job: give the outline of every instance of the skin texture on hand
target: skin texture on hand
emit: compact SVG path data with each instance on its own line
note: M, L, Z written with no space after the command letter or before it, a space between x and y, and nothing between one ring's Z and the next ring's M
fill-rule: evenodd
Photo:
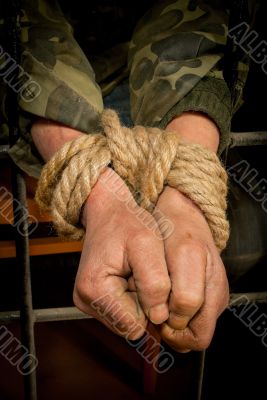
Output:
M167 320L169 315L167 302L170 290L170 281L164 255L164 248L159 229L152 215L138 207L127 187L120 177L108 167L98 180L84 206L82 221L86 229L86 234L73 294L74 303L78 308L100 320L112 330L118 333L123 329L115 329L110 321L114 319L114 311L111 306L104 317L90 305L108 294L112 304L116 304L123 311L115 317L120 320L119 326L128 326L131 331L127 338L134 339L140 337L144 333L148 316L154 323L159 324ZM59 148L66 142L78 137L83 134L75 130L50 121L40 120L32 126L32 136L36 146L44 159L48 161ZM142 211L142 219L146 220L145 224L135 216ZM132 329L134 318L137 331ZM155 228L158 232L155 236Z
M85 205L83 220L86 231L83 249L74 289L74 302L78 308L87 313L94 316L113 330L109 323L92 309L91 303L107 294L113 303L117 304L118 308L124 311L118 317L122 325L127 325L127 315L130 314L135 321L135 325L143 328L128 338L135 339L144 333L148 317L154 323L159 324L167 320L169 315L167 302L170 290L170 281L165 260L163 243L160 239L160 232L156 235L151 229L152 224L157 227L152 215L139 208L122 179L114 171L107 169L101 176L92 191ZM136 216L139 211L142 211L142 216L146 221L146 225Z
M216 152L218 148L219 144L219 129L211 119L204 114L196 112L185 112L179 116L180 117L175 118L167 125L166 130L177 132L177 133L183 142L195 144L199 144L211 151Z
M208 347L213 335L217 319L228 304L229 292L227 278L222 261L214 243L208 224L201 211L191 200L175 189L166 186L158 201L157 208L173 223L174 229L173 234L164 240L165 254L166 261L171 281L171 292L169 300L169 320L160 327L161 336L171 347L180 352L186 352L190 350L200 350ZM192 112L187 112L171 121L166 130L175 131L184 142L199 144L211 151L217 151L219 143L219 131L216 125L204 114Z
M129 339L135 339L141 336L145 330L148 319L157 324L162 338L177 351L199 350L207 347L212 337L218 317L228 303L228 285L224 268L207 223L199 208L183 194L172 188L166 187L160 196L157 205L157 211L171 222L174 227L173 233L166 237L160 238L159 225L157 235L151 226L155 226L158 213L153 216L138 207L125 184L115 172L107 168L94 187L84 206L82 221L86 229L86 234L78 272L76 278L73 297L75 305L83 311L94 316L115 332L122 334L123 329L114 329L112 322L115 318L119 321L118 326L130 329L134 320L139 331L132 330ZM215 124L203 114L188 112L170 122L166 129L177 132L183 141L190 143L198 143L212 151L216 151L219 143L219 131ZM66 142L84 134L73 129L41 119L31 127L33 139L40 153L46 161ZM106 308L104 316L91 305L106 293L119 310L115 312L113 308ZM146 225L136 217L142 212Z
M40 119L32 125L31 132L32 137L36 147L41 155L44 161L49 161L52 156L67 142L75 139L85 134L74 129L58 123L44 119Z
M157 208L173 223L174 229L173 234L164 240L166 261L171 281L171 293L169 299L169 320L162 325L160 330L162 338L177 351L200 350L208 347L213 335L217 319L227 305L229 296L228 285L225 269L215 245L208 225L201 211L188 199L175 189L167 187L159 198Z

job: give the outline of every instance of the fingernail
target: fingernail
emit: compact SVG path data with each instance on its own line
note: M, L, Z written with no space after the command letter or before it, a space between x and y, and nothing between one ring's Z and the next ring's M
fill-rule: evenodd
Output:
M168 319L169 315L168 305L165 303L166 304L161 304L150 308L149 313L149 318L152 323L157 324L161 324Z

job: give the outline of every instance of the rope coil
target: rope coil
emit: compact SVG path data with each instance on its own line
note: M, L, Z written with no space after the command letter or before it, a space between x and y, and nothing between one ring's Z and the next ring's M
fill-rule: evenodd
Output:
M117 113L112 110L104 110L101 120L104 132L82 136L64 145L43 168L36 193L36 199L41 209L51 212L55 226L59 234L65 238L77 240L82 238L85 230L79 225L80 211L85 201L89 195L99 176L111 162L115 171L123 179L133 194L139 193L138 205L153 213L157 200L165 185L176 188L190 198L202 211L210 227L216 246L220 252L225 246L229 235L229 226L226 217L227 175L216 154L207 150L199 145L182 143L176 133L161 130L157 128L146 128L138 125L131 129L121 125Z

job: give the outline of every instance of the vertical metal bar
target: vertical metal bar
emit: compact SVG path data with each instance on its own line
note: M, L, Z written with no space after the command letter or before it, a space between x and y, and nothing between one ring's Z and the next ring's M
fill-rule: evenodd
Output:
M21 308L20 314L21 328L21 339L23 344L31 355L35 357L34 330L34 325L32 303L29 248L28 227L28 212L26 198L26 187L24 179L19 169L12 163L12 180L13 206L16 246L16 259L17 263L21 289ZM6 49L19 66L21 53L20 44L20 23L21 7L20 0L9 0L4 3L5 13ZM9 131L9 142L10 146L14 145L19 136L19 112L17 95L10 86L7 98ZM37 400L36 379L36 370L28 370L24 377L24 391L26 400ZM18 79L18 72L15 78Z
M14 221L14 225L16 229L16 259L18 266L20 280L21 298L20 312L21 334L21 341L31 355L35 356L34 329L34 320L32 302L31 277L30 268L29 243L28 232L28 212L26 200L26 187L24 179L21 173L16 166L13 166L12 177L13 203ZM24 392L26 400L37 400L36 375L35 368L28 374L24 375Z
M199 367L198 371L197 390L197 400L201 400L202 399L203 383L204 377L205 361L206 351L201 351L199 357Z

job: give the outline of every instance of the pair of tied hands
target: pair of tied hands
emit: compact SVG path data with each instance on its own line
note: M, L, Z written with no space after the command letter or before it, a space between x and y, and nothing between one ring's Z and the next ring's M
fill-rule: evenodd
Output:
M200 350L206 348L210 343L218 317L228 304L229 295L228 284L223 264L216 248L208 225L200 209L190 200L173 188L166 187L160 196L153 216L138 206L125 184L115 172L107 168L93 188L84 206L82 217L82 222L86 230L84 244L74 289L74 304L86 313L93 315L112 330L119 333L115 327L126 327L127 339L137 339L144 333L149 320L156 324L163 340L177 351ZM183 140L190 143L197 143L212 151L217 151L219 140L219 130L211 119L203 114L195 112L187 112L173 119L167 127L168 130L176 131ZM35 145L45 161L49 160L65 143L82 135L79 131L52 121L38 120L33 125L31 131ZM165 221L169 221L172 232L165 231L166 226L156 222L163 215ZM100 301L104 298L110 300L111 304ZM134 321L139 330L131 329Z
M117 334L117 327L124 326L128 339L138 339L145 331L149 320L158 326L162 339L177 351L201 350L208 346L213 335L217 319L228 303L228 285L224 267L215 245L208 225L200 209L190 200L175 189L166 187L159 198L154 216L139 207L136 203L124 182L113 170L107 168L94 187L84 207L82 219L86 232L83 249L74 289L74 304L84 312L94 316ZM111 304L101 303L101 299L107 297ZM166 235L166 221L169 221L169 228ZM165 222L162 227L160 222L163 215ZM133 330L133 319L138 329ZM159 224L155 221L159 218Z

